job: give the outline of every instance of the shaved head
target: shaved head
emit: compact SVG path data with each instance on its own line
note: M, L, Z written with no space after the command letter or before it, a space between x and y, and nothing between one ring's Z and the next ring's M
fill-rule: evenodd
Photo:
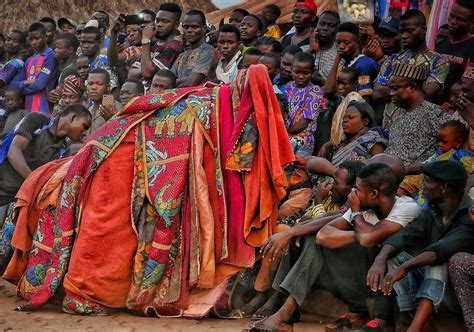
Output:
M380 163L385 164L390 167L393 172L394 172L396 176L397 184L398 185L402 182L405 176L405 168L402 160L398 157L391 155L386 154L382 153L374 156L369 159L365 160L365 164L367 165L376 163Z

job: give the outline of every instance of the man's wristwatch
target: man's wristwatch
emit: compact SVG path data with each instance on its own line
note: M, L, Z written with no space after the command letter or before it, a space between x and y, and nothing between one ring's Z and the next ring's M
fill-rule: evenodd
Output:
M350 218L350 222L349 222L353 227L354 225L354 218L359 215L363 215L363 212L359 211L355 212L351 212Z
M148 44L152 43L151 42L151 40L147 38L142 38L141 44L143 45Z

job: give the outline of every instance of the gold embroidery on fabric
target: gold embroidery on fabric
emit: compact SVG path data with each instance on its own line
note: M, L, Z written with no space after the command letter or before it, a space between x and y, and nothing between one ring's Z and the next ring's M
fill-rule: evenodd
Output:
M164 245L154 242L153 241L152 245L155 249L162 250L166 250L164 251L170 250L171 246L172 245Z
M33 240L33 244L40 249L41 249L49 253L52 253L52 248L44 245L44 244L41 243L35 240Z
M189 158L189 154L183 154L181 155L180 155L162 160L158 160L150 162L147 163L147 167L151 167L159 165L163 165L168 163L180 160L188 159Z

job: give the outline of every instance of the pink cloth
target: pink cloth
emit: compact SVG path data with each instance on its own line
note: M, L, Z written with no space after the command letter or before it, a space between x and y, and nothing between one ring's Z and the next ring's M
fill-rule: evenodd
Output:
M255 261L255 249L245 241L243 231L244 227L245 195L242 179L239 173L235 171L228 170L224 168L223 172L228 213L228 224L230 228L228 231L228 256L224 261L225 263L241 267L252 267ZM226 160L227 156L233 148L231 144L231 137L234 127L233 113L231 101L231 95L230 86L226 85L221 88L219 92L219 118L221 130L221 156L222 160Z
M455 2L455 0L434 0L433 3L428 23L427 36L427 44L430 49L435 50L435 42L439 27L447 23L448 18L451 7Z

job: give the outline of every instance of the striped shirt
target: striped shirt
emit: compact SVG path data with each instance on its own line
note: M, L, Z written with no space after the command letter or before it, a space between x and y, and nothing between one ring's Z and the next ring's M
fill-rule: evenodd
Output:
M58 63L54 56L53 48L48 48L44 53L40 54L37 53L28 58L20 74L10 84L10 86L21 89L26 96L25 105L25 109L30 112L39 112L50 115L52 108L47 100L48 92L54 88L56 82L55 72L58 66ZM34 83L28 86L23 85L25 80L34 80Z

